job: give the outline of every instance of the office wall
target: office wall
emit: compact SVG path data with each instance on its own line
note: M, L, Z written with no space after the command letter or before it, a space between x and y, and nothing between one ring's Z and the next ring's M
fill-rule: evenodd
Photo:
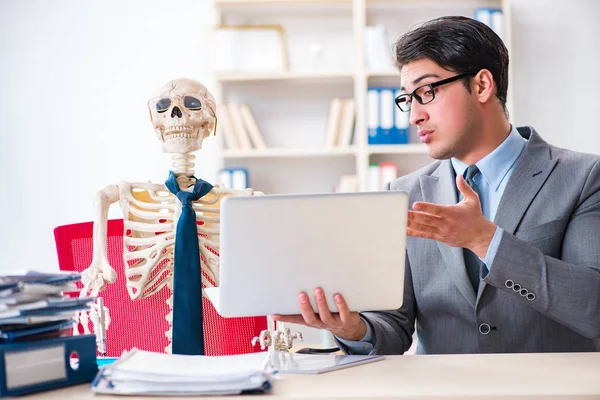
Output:
M97 189L120 180L164 180L170 165L169 157L161 152L150 125L145 104L159 86L173 77L186 76L211 84L208 35L212 12L211 1L177 0L167 2L155 0L84 2L73 0L38 1L30 0L0 0L0 180L3 229L0 234L0 273L18 268L57 269L52 230L56 225L93 219L93 197ZM595 116L600 108L600 76L594 71L600 60L600 46L594 45L592 38L599 36L600 3L595 0L575 0L551 3L544 0L511 0L513 41L511 49L515 92L513 121L517 124L532 124L551 143L577 150L600 153L600 137L595 126ZM197 174L214 181L215 172L210 150L212 143L207 142L205 150L197 153ZM118 207L112 206L110 217L120 217Z
M0 206L3 227L0 231L0 274L23 267L50 271L58 268L52 230L54 226L93 219L94 213L93 202L95 190L120 180L163 182L167 176L171 163L169 156L162 153L150 123L146 103L156 90L170 79L185 76L210 84L209 44L207 39L213 11L210 0L196 0L114 0L92 1L66 0L43 1L23 0L0 0ZM216 175L211 158L209 142L204 151L198 152L196 174L210 180ZM116 218L121 216L118 205L113 205L110 216Z
M514 78L512 82L515 96L513 121L518 125L533 125L549 143L575 150L600 154L600 132L598 128L598 113L600 109L600 75L597 71L600 64L600 45L596 42L600 34L600 2L596 0L551 1L541 0L510 0L513 38L511 52Z

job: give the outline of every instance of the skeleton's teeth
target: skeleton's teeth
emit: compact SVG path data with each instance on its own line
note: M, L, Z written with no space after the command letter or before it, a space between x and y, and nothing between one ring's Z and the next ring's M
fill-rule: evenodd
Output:
M171 126L166 129L169 131L177 131L182 132L180 131L188 132L192 132L193 130L193 128L192 127L184 126Z

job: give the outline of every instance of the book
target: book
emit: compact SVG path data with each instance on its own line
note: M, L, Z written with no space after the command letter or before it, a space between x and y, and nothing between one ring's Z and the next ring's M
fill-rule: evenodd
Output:
M250 142L250 138L243 121L240 105L236 103L230 103L225 106L228 108L229 114L240 149L244 150L248 150L252 148L252 143Z
M236 135L234 126L230 114L226 105L222 105L219 109L218 113L219 113L225 144L227 148L237 150L241 148Z
M395 72L393 60L392 47L389 42L387 32L385 26L380 24L381 25L369 26L365 26L365 58L366 66L369 71L380 72Z
M54 287L59 288L66 286L70 286L69 284L81 279L81 275L78 273L45 273L31 270L27 270L16 274L6 275L0 276L0 296L8 295L16 292L25 291L21 289L28 287L33 288L40 287L50 290Z
M342 106L342 99L335 96L330 102L325 138L325 145L330 148L335 147L338 140L339 130L341 120Z
M38 335L61 331L72 328L75 321L74 318L52 322L30 325L15 325L3 326L0 329L0 340L6 341L29 340L34 338L38 338Z
M44 293L27 293L18 292L3 296L0 296L0 310L4 310L16 305L34 302L50 298L63 298L63 296L59 294L51 295L47 295Z
M0 324L3 324L4 319L9 318L25 316L38 316L59 315L75 317L77 311L83 311L90 308L88 304L87 304L90 300L85 301L80 304L62 306L56 303L32 309L11 309L0 312Z
M261 132L258 126L251 110L249 106L243 103L240 107L241 116L245 127L255 149L265 149L267 147Z
M0 318L7 316L27 315L27 313L21 313L21 311L48 309L53 309L86 305L94 301L94 297L75 298L56 296L50 296L31 302L21 302L10 304L0 304Z
M336 143L338 147L347 148L351 145L353 133L354 133L355 109L354 99L348 98L343 100L342 111L340 119L339 133L337 143Z

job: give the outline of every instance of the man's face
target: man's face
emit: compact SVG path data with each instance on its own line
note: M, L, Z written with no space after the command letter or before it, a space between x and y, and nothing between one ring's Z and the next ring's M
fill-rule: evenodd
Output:
M471 151L476 144L477 137L478 115L474 97L464 85L462 79L434 88L434 99L430 103L422 105L414 97L411 102L410 123L417 127L421 142L427 145L429 155L435 159L462 158ZM420 86L432 83L458 75L457 73L444 69L429 59L421 59L409 63L403 66L401 70L402 93L411 93Z

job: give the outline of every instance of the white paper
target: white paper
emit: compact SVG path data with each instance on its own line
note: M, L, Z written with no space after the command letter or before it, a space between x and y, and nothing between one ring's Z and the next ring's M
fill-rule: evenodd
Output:
M121 372L128 372L138 374L160 375L168 377L201 379L207 377L212 378L222 376L240 376L259 371L264 371L268 358L267 352L265 352L226 356L195 356L158 353L136 350L131 352L124 358L113 363L111 370Z
M271 386L269 379L270 375L266 370L269 358L267 352L228 356L198 356L155 353L134 349L115 362L102 368L92 386L92 391L99 393L116 394L188 395L195 394L213 395L234 394L249 390L268 390Z

